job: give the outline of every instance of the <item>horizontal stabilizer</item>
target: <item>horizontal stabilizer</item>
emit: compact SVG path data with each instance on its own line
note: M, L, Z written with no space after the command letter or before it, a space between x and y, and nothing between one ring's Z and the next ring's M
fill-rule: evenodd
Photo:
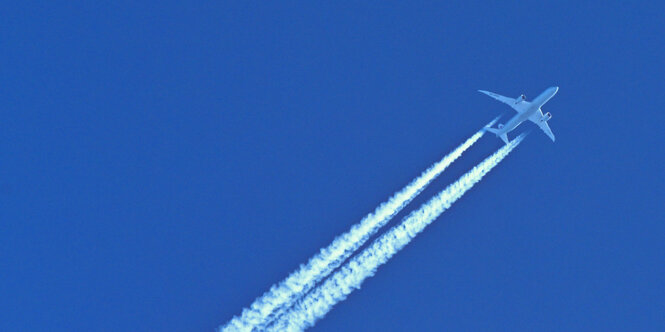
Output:
M492 128L488 127L487 127L484 129L492 133L493 133L499 137L507 144L509 143L506 133L500 134L498 133L500 133L499 129Z
M498 135L499 130L494 128L488 127L486 127L485 130L489 132L494 133L496 135Z

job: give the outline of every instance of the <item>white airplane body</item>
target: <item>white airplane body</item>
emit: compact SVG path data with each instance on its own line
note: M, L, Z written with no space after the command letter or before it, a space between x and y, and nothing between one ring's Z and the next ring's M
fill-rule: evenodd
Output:
M519 126L524 121L529 120L539 126L552 141L555 141L555 137L547 123L552 117L549 112L543 114L541 108L544 104L556 94L559 88L557 87L550 87L538 96L531 102L526 101L525 95L521 95L515 99L499 95L488 91L478 90L478 91L487 95L512 107L518 113L508 121L505 125L499 124L497 129L488 127L486 130L495 134L503 140L507 145L509 141L506 134Z

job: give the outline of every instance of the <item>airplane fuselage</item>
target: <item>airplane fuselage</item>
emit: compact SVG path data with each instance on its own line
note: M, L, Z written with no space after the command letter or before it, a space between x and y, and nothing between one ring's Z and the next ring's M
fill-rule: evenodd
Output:
M558 87L552 87L547 89L533 100L528 108L522 113L518 113L514 116L500 129L498 131L497 135L499 136L507 133L513 130L519 126L523 122L527 120L535 113L541 111L540 106L544 104L551 98L555 95L558 90Z
M506 134L511 131L518 127L521 123L527 120L531 115L537 111L537 109L533 108L535 109L530 109L527 111L523 113L519 113L512 117L499 131L499 135Z

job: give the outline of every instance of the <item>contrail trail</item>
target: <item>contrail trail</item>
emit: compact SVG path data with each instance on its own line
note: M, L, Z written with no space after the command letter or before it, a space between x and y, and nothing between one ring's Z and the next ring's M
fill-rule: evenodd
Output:
M375 274L377 268L388 261L391 257L405 246L419 233L457 200L514 149L526 136L522 134L484 160L418 209L407 216L400 225L393 227L329 278L320 286L298 302L295 306L271 326L267 330L274 331L301 331L314 325L316 321L324 317L333 307L337 303L345 299L355 288L359 288L365 279Z
M485 134L484 127L450 153L426 170L418 177L365 217L348 231L334 239L328 247L323 248L305 264L301 266L280 283L275 285L268 291L254 301L249 308L244 308L240 317L236 316L224 325L219 327L219 332L263 330L286 310L297 300L312 289L315 285L326 277L344 261L412 200L434 179L439 175L466 150ZM498 116L485 127L489 127L497 121Z

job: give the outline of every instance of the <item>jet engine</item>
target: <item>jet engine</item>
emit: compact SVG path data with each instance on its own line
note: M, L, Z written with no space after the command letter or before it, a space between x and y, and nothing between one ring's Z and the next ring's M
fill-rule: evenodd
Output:
M505 126L503 124L498 124L498 129L501 129Z
M551 113L550 112L546 112L548 113L545 113L541 119L541 122L545 122L550 120L552 117Z
M521 103L522 102L526 100L526 96L523 94L521 95L515 99L515 104Z

